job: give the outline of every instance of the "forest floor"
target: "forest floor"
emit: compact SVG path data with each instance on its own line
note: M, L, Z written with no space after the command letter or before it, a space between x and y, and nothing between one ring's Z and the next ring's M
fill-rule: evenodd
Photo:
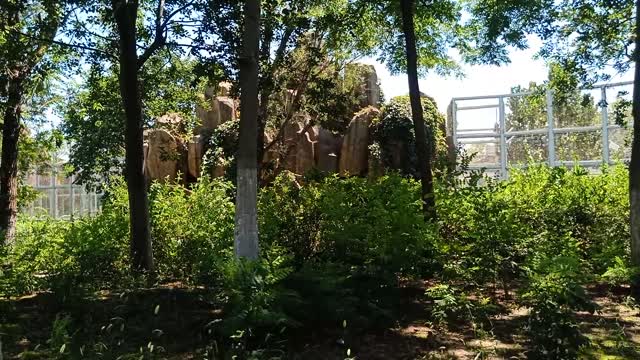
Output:
M69 343L65 351L78 351L84 343L91 343L94 348L100 347L101 357L94 354L84 358L116 359L123 354L139 354L139 348L155 347L158 359L201 359L207 324L220 318L220 308L202 290L164 287L123 294L104 293L92 298L76 302L71 310L58 304L49 293L14 299L0 300L0 348L5 359L50 359L59 353L60 344ZM297 359L345 359L348 347L352 358L362 359L526 359L527 339L524 333L527 309L517 307L512 300L501 300L500 305L502 311L490 317L486 327L467 323L447 327L433 326L428 318L430 304L408 294L403 307L403 317L398 319L395 325L386 329L348 334L339 325L334 329L319 329L297 332L289 342L290 354L284 358ZM628 289L620 288L612 290L593 286L588 293L601 308L595 313L578 313L581 331L590 339L591 344L583 353L582 357L588 359L640 359L640 318L638 309L626 304ZM66 321L60 316L65 312L73 321ZM414 289L407 294L423 292L423 289Z

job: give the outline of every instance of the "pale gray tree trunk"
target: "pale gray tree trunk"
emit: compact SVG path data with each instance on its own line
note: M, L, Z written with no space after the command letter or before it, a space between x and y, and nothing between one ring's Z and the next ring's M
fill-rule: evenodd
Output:
M633 90L633 103L632 107L633 121L633 137L631 158L629 168L630 222L631 236L631 261L634 266L640 266L640 15L640 0L636 0L636 9L635 50L634 54L635 66L635 70ZM640 278L636 277L633 281L632 286L632 291L636 296L640 295Z
M240 116L239 147L237 157L237 186L235 228L235 254L237 258L243 258L254 260L258 258L259 253L257 215L257 155L258 113L258 54L260 26L260 0L246 0L244 8L244 19L243 48L239 63L240 103Z

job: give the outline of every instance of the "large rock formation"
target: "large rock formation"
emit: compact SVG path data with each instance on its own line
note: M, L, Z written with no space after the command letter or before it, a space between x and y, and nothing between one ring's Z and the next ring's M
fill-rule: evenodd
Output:
M368 167L369 126L372 120L380 115L380 110L373 107L367 107L356 114L350 123L346 131L342 145L340 154L339 171L341 175L364 175Z
M309 121L306 115L299 114L295 116L292 122L286 124L283 133L283 146L281 154L284 160L284 169L297 174L304 174L315 167L315 144L318 138L317 129L312 126L305 125Z
M188 143L188 149L187 147L188 155L188 167L189 175L195 178L200 177L200 174L204 149L204 145L202 136L196 134Z
M206 87L204 96L207 106L196 106L196 115L202 124L196 128L195 135L197 135L204 131L209 131L228 121L232 121L236 120L237 104L235 100L230 97L232 85L227 82L221 82L217 88L211 87Z
M365 88L366 104L361 104L367 106L372 106L376 107L380 105L380 87L379 87L377 74L373 65L368 65L368 71L365 72L363 76L363 81Z
M148 146L145 164L146 175L151 179L163 182L167 180L174 181L176 178L178 170L178 161L180 157L178 151L178 143L175 137L166 130L162 129L152 129L147 134L147 142Z
M219 96L210 100L208 109L198 106L196 110L197 117L202 121L202 128L211 130L228 121L234 121L236 118L236 105L234 99L229 97Z
M339 158L342 145L342 136L333 133L325 129L317 127L318 137L315 150L316 164L317 169L323 172L332 173L337 173L339 169Z
M381 93L377 75L374 65L361 64L359 63L348 64L347 67L346 72L354 75L358 77L360 84L360 86L355 95L358 96L360 108L364 108L368 106L376 107L380 106L380 97Z
M383 144L372 135L372 129L377 129L379 125L372 127L372 120L380 116L380 90L375 69L372 65L352 64L349 68L351 79L358 81L355 92L359 104L355 104L354 112L358 109L345 130L337 133L313 124L317 120L304 113L294 114L282 130L278 129L265 133L265 146L275 141L264 153L263 162L262 180L267 182L280 172L287 170L298 175L304 175L314 169L327 173L338 173L344 176L381 176L386 168L403 169L409 167L408 142L390 139ZM235 125L238 102L231 97L231 83L222 83L215 87L206 88L204 96L208 106L196 106L196 112L199 122L192 134L186 135L185 124L178 114L171 114L158 118L154 129L146 131L145 158L145 172L151 180L167 180L177 181L177 173L181 172L187 175L179 181L191 182L203 175L202 165L203 157L212 136L224 130L221 124ZM228 158L234 150L226 148L236 146L225 140L225 153L210 170L209 174L215 177L224 176L232 162ZM296 94L294 90L282 91L282 108L279 112L290 116ZM235 133L235 126L229 126L230 132Z

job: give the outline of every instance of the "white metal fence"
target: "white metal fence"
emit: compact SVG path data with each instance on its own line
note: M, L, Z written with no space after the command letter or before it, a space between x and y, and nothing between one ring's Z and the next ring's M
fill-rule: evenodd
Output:
M535 91L496 95L461 97L453 98L449 108L449 133L455 145L475 155L469 167L476 169L482 168L503 178L508 177L508 169L512 167L522 167L532 163L546 162L552 166L580 164L585 167L595 167L627 160L630 154L629 141L631 130L612 123L616 105L630 100L632 81L598 85L575 94L564 102L557 102L552 91L547 89L544 93Z
M98 193L87 191L84 186L74 185L74 177L68 177L59 166L47 171L43 171L31 174L27 178L27 184L31 186L40 193L36 200L20 211L33 216L46 215L57 218L66 218L90 215L97 213L100 208L102 195Z

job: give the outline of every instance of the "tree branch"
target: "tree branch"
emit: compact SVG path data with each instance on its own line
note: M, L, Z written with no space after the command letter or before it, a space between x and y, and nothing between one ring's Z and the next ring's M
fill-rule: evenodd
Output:
M166 45L168 46L172 46L189 48L193 49L206 51L210 51L212 49L209 47L196 45L190 44L185 44L173 42L167 42Z
M167 18L162 25L162 29L167 29L166 28L170 22L170 21L174 16L183 11L189 7L193 6L195 3L195 1L192 1L175 10L168 15Z
M165 0L158 0L158 6L156 11L155 28L155 34L153 42L151 44L143 53L138 59L137 63L138 69L142 68L147 60L159 49L166 44L166 40L165 23L163 23L165 3Z
M16 30L12 30L17 34L24 37L37 41L54 44L61 46L99 53L104 55L109 58L114 60L118 60L118 56L97 48L92 47L79 44L73 44L60 41L53 39L44 39L32 36L33 35L26 34Z

